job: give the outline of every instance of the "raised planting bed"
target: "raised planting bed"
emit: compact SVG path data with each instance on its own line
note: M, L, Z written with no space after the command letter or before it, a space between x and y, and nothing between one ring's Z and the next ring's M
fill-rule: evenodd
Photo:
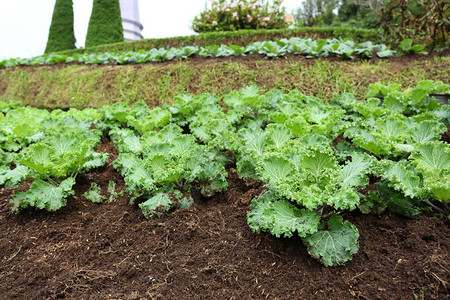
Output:
M245 30L221 32L211 32L188 36L182 36L166 38L144 39L135 41L109 44L88 48L63 51L58 53L67 55L116 51L128 51L149 50L153 48L163 48L167 49L173 47L193 46L202 47L218 44L246 46L254 42L265 40L277 40L283 38L287 38L296 37L318 39L337 38L342 39L347 38L351 38L359 42L369 40L380 43L381 39L375 30L356 28L328 27L323 28L315 27L303 27L305 28L283 29L273 29Z

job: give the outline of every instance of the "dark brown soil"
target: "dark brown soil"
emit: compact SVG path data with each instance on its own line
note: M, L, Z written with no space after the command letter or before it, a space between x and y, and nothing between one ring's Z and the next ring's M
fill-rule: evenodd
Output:
M309 256L299 238L278 239L267 234L254 234L246 224L246 215L251 199L263 191L260 185L248 186L233 173L229 173L229 187L228 192L206 199L196 195L194 207L176 210L157 220L146 220L138 208L128 203L130 197L126 195L109 204L92 204L82 195L94 181L105 190L109 181L116 181L118 189L124 190L124 182L111 165L111 159L106 166L96 172L77 177L76 196L70 198L67 206L55 213L28 210L18 214L12 213L8 204L13 189L0 189L0 299L252 299L414 299L415 295L420 299L448 299L450 229L445 221L430 214L419 216L416 220L353 213L343 216L356 225L360 232L360 251L344 267L326 268ZM105 141L97 150L114 152L113 146Z

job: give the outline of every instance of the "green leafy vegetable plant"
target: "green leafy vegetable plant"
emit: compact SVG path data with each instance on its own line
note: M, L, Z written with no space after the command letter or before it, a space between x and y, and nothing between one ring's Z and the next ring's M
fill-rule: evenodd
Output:
M2 158L14 163L14 168L10 168L10 165L3 165L0 169L0 184L9 187L17 186L27 179L33 180L29 189L25 191L15 192L11 203L15 211L30 207L54 211L66 205L67 197L74 194L72 189L77 174L87 172L92 169L102 166L108 158L108 154L95 152L94 148L100 142L101 132L95 129L90 130L91 124L96 121L99 116L95 111L88 109L84 111L70 110L66 112L55 110L51 112L27 107L14 107L6 112L3 118L5 122L0 131L0 146Z
M426 46L421 44L413 45L413 40L411 39L405 39L400 42L399 47L402 52L406 54L412 54L416 53L426 55L428 54L428 52L424 51L425 47Z
M83 194L85 198L95 203L110 203L112 202L119 197L123 196L123 191L117 192L116 191L116 183L113 181L109 181L107 189L107 193L109 194L109 197L106 197L102 192L102 191L101 187L97 184L93 182L91 184L90 188Z

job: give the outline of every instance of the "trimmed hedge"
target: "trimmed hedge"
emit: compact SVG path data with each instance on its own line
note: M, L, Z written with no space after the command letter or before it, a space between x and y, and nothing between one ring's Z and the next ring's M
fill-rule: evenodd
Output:
M76 41L74 33L74 21L73 4L72 0L56 0L52 18L51 27L50 25L49 35L45 51L46 55L48 53L60 51L70 49L75 49L75 43Z
M369 40L375 43L383 42L376 30L353 28L317 27L304 27L304 28L260 30L244 30L224 32L214 32L188 36L152 39L146 39L130 42L117 43L92 47L88 49L80 49L69 51L63 51L62 53L68 55L72 55L76 53L87 53L117 51L137 51L142 49L147 50L154 48L164 48L190 46L195 46L204 47L209 45L218 44L245 46L257 41L270 40L277 40L283 38L297 37L318 39L323 38L350 38L361 42Z
M86 38L86 48L94 47L96 46L124 41L123 30L120 7L119 0L94 0L93 7Z

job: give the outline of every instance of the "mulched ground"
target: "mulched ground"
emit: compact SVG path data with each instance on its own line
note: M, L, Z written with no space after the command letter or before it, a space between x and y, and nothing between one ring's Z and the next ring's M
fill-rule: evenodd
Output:
M362 215L356 212L345 214L345 218L357 226L360 232L360 251L344 267L326 268L309 256L299 238L278 239L267 234L254 234L246 224L246 215L251 199L263 191L260 183L249 186L230 171L228 192L207 199L194 192L195 205L190 208L178 209L157 220L146 220L138 208L129 204L129 196L125 195L108 204L92 204L82 195L94 181L105 191L109 181L115 181L118 189L124 189L124 181L110 164L117 154L111 143L105 140L98 150L112 153L110 163L93 173L77 177L76 196L69 199L68 205L56 213L28 210L19 214L11 213L8 203L14 189L0 189L0 299L245 299L416 299L448 299L450 231L448 221L430 213L413 220L385 215Z

